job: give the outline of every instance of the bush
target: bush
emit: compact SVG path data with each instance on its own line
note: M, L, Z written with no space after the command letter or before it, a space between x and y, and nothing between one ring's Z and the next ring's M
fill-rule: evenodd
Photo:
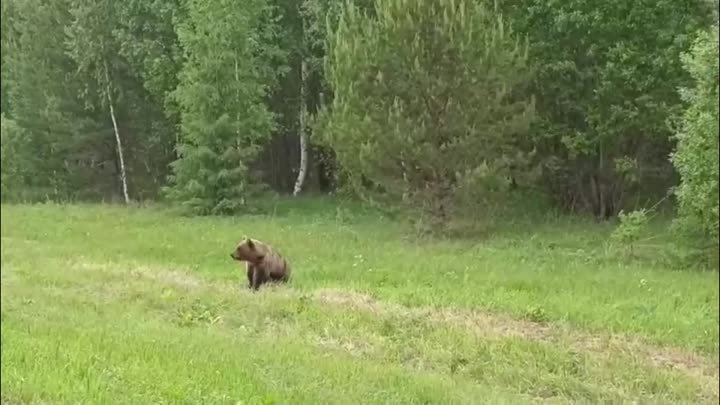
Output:
M635 253L635 244L640 238L642 232L647 225L648 221L647 211L649 210L642 209L626 213L622 210L618 213L619 224L611 235L611 239L619 245L626 249L629 256L634 257Z
M676 191L679 208L678 224L684 229L694 235L703 237L717 250L718 243L719 199L718 195L719 159L719 107L718 96L719 92L718 67L718 28L716 24L711 30L700 34L690 52L684 55L682 59L686 69L695 80L695 87L681 89L682 98L690 104L682 117L677 136L677 148L671 159L681 177L681 181Z

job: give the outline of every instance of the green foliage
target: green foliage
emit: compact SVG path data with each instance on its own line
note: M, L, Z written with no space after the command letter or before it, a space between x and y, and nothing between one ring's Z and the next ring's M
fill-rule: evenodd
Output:
M136 197L154 196L158 189L157 179L168 173L166 167L172 157L175 138L174 127L171 114L166 114L163 104L168 92L175 86L180 57L176 38L167 32L173 33L171 14L178 6L168 1L144 5L156 7L150 12L136 2L119 2L73 0L70 9L73 19L67 30L67 50L79 67L76 73L84 85L81 95L88 108L102 115L102 123L109 131L107 140L115 140L108 106L112 102L124 151L124 158L131 194ZM154 27L152 33L142 32L138 27L139 23ZM152 34L152 41L147 39Z
M180 83L172 95L180 107L182 138L178 147L179 159L172 163L171 185L167 190L168 197L179 202L191 212L199 214L226 214L242 210L258 187L257 174L250 171L249 165L257 155L261 142L268 138L274 126L274 118L263 102L268 92L276 82L277 71L273 69L274 61L282 56L274 40L276 29L271 7L266 0L246 1L242 7L236 7L234 2L227 0L190 0L187 5L187 19L177 26L178 37L185 51L186 60L180 75Z
M611 239L616 243L622 246L626 249L630 256L634 256L635 250L635 244L640 238L648 222L648 218L647 215L648 211L644 209L640 209L626 213L622 209L618 214L619 224L611 235Z
M136 74L138 70L125 56L123 41L131 42L122 23L127 11L120 6L131 7L126 3L88 2L80 0L52 2L32 1L3 2L3 51L2 77L6 118L11 117L23 131L31 155L22 159L34 161L32 176L27 176L21 190L25 199L107 199L119 194L117 159L113 131L106 103L107 87L103 61L107 61L112 94L117 102L115 107L126 154L126 166L130 177L135 179L132 190L137 197L151 196L155 193L164 174L168 159L173 154L174 128L165 121L162 103L151 98Z
M517 32L529 35L531 43L530 55L537 68L533 93L537 95L538 120L527 148L537 150L537 161L543 169L542 183L563 208L590 212L601 218L611 218L624 206L628 196L664 194L672 177L666 157L671 149L666 119L680 111L681 102L676 89L688 82L688 75L682 68L679 56L690 44L692 33L706 22L709 11L705 0L614 0L599 2L592 0L533 0L525 2L502 2ZM618 159L635 161L638 169L630 178L624 170L627 166L614 164Z
M682 181L676 190L679 207L679 224L692 234L706 238L705 244L714 248L716 254L718 246L719 196L718 180L720 175L719 170L719 122L718 35L718 28L716 24L711 30L702 32L698 37L690 52L684 55L682 59L685 67L695 81L694 86L682 90L683 99L690 104L682 117L677 139L677 148L672 157L672 161L680 175Z
M116 73L119 64L124 63L119 54L119 45L112 34L117 22L115 2L108 0L95 1L91 0L69 0L70 5L69 10L72 19L65 31L67 36L67 51L77 65L77 70L83 80L84 88L81 94L89 107L99 107L106 111L108 107L108 96L115 100L120 89L116 82Z
M9 53L13 48L12 44L15 34L12 22L15 17L15 0L7 0L0 3L0 20L5 21L0 27L0 112L7 114L9 111L8 88L7 84L9 79L8 74L9 67L6 63Z
M443 226L452 214L468 176L495 177L506 173L510 165L519 161L513 142L526 133L533 111L532 102L523 91L531 72L526 63L526 49L496 14L480 5L467 1L408 2L397 0L380 0L375 2L376 18L349 4L343 9L337 29L333 32L328 61L329 81L335 96L330 110L320 124L325 142L333 147L351 182L357 186L369 183L364 192L396 202L401 198L406 205L430 217L433 228Z
M169 173L169 163L176 158L175 148L179 119L178 108L169 94L177 87L179 72L182 66L182 50L175 29L176 24L185 18L185 11L181 6L182 1L172 0L129 0L115 3L117 24L113 34L119 48L119 55L124 59L123 106L127 113L126 124L129 129L123 134L131 153L130 166L136 191L136 196L154 198Z
M85 84L74 74L78 65L66 54L65 41L65 28L70 24L69 3L65 1L47 2L36 0L14 2L14 14L11 19L3 19L3 26L14 33L9 54L3 56L6 71L2 81L7 81L9 102L9 115L23 131L29 156L17 158L34 162L32 175L25 177L25 195L40 198L67 199L92 189L88 184L93 184L102 172L93 162L102 162L112 155L112 149L108 148L93 135L101 134L96 123L96 114L87 110L79 96Z
M0 195L3 201L18 199L19 195L33 172L33 165L35 164L32 151L29 147L29 140L23 128L17 125L15 121L6 117L4 112L0 116L0 162L1 166L0 173Z
M542 307L532 306L528 306L525 312L522 317L532 322L539 323L545 323L548 321L548 317L546 313Z
M332 34L337 28L338 23L343 10L343 2L334 0L303 0L301 7L301 13L305 22L304 32L306 45L308 49L308 66L312 73L317 74L323 82L322 85L323 90L330 91L324 72L324 61ZM370 15L374 14L374 0L355 0L351 3L360 10L364 11Z
M184 307L176 309L176 322L179 326L188 327L204 324L215 324L221 321L221 316L218 314L220 311L219 305L208 305L200 301L196 301Z
M184 1L174 0L127 0L117 4L116 16L118 26L114 33L119 43L120 53L128 62L142 80L142 85L161 107L167 100L169 93L176 88L178 80L178 74L182 64L182 50L175 29L176 24L184 20L186 11L181 5Z

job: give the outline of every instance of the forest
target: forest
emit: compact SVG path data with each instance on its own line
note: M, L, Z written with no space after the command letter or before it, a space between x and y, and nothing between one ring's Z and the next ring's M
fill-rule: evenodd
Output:
M327 404L717 404L720 399L719 156L718 0L710 0L64 0L2 0L0 243L1 404L211 404L234 405ZM252 288L255 281L235 254L248 237L273 248L256 254L256 271L268 255L283 266L283 283Z
M711 247L718 243L718 129L717 2L703 0L641 1L614 0L600 4L587 0L553 1L436 1L412 4L405 1L251 0L241 8L226 0L131 0L123 2L88 0L7 0L2 5L2 197L4 201L171 201L193 214L235 214L258 209L258 194L343 193L409 212L427 229L445 228L455 218L470 219L484 203L501 203L513 193L548 200L550 209L593 216L601 220L630 215L643 216L660 202L674 201L679 223Z

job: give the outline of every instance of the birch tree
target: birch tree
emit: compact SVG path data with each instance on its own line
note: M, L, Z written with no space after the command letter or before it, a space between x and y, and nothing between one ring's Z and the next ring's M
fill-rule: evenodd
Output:
M307 104L307 93L306 95L308 73L307 60L310 56L307 44L307 32L305 28L305 16L302 11L304 2L297 2L300 32L297 50L300 62L300 70L299 75L300 81L299 94L298 123L300 159L297 178L293 190L293 195L296 196L300 194L306 178L308 167L308 142L306 126Z
M113 35L113 29L117 22L114 7L117 3L107 0L71 0L70 10L73 20L67 31L69 53L78 65L78 73L87 77L86 87L83 93L88 103L98 102L107 109L114 133L122 192L125 203L129 203L128 180L125 157L123 150L123 141L119 128L116 110L121 89L115 76L117 59L119 54L119 47Z
M296 196L300 194L306 178L308 162L308 143L306 125L306 120L305 122L307 111L306 96L307 74L307 62L303 59L301 63L300 73L301 77L300 90L300 105L298 117L300 157L300 162L297 179L294 186L293 195Z

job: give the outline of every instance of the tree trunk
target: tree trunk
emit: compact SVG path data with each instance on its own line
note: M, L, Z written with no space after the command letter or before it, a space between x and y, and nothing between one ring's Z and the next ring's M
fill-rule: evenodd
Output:
M451 185L447 178L440 177L436 175L432 175L429 186L430 198L429 204L430 208L431 224L434 231L441 231L445 230L449 222L450 216L450 201Z
M313 155L317 157L318 182L321 192L328 193L335 189L335 170L334 151L327 146L315 145L315 154ZM323 91L319 91L318 96L318 105L316 110L322 109L325 105Z
M293 195L296 196L301 192L305 179L307 171L307 136L305 126L305 116L306 110L305 89L306 63L304 59L301 61L300 74L301 79L300 88L300 100L299 127L300 149L300 165L297 178L294 187Z
M106 62L105 64L106 93L109 106L109 110L114 130L118 155L120 166L120 176L122 185L124 200L127 205L130 202L127 184L127 178L121 139L117 124L111 92L111 88L107 64Z

